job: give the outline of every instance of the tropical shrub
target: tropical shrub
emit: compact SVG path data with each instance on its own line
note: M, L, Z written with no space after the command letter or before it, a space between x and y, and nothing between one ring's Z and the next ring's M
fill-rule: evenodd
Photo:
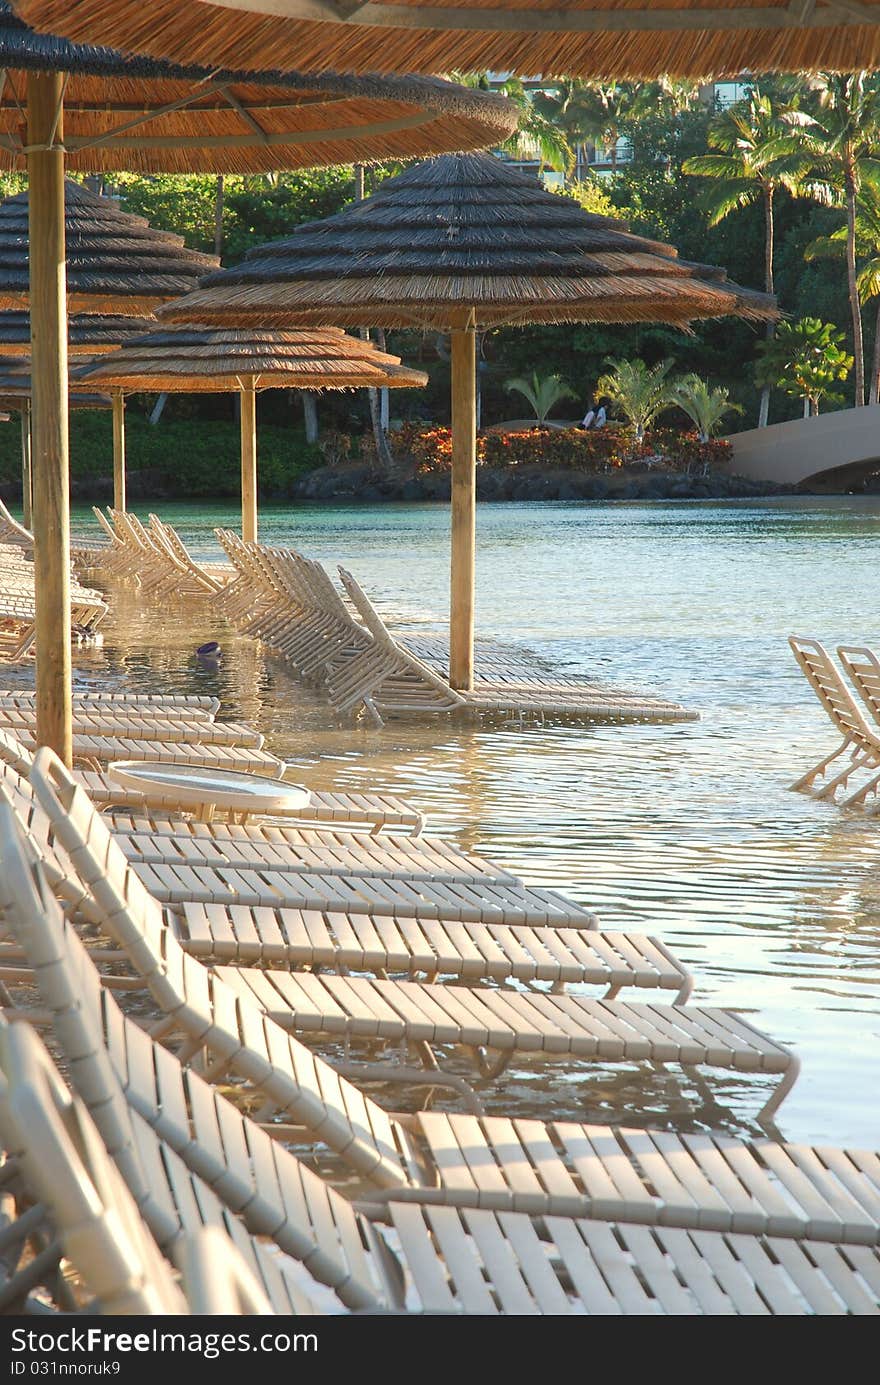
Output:
M844 350L845 334L831 324L812 317L804 317L795 322L784 321L780 323L773 339L758 344L755 376L757 384L781 387L786 394L804 399L804 415L818 416L820 401L843 404L843 397L834 386L847 379L853 367L854 357Z
M730 401L729 390L725 387L711 388L706 381L695 374L683 376L673 383L670 393L670 400L687 415L695 425L701 442L707 443L720 426L724 418L731 412L742 413L744 409L738 404Z
M641 440L659 416L671 406L671 382L668 377L672 361L661 361L650 367L640 358L608 361L609 370L597 380L595 395L597 399L607 397L616 411L632 427L637 440Z
M584 471L609 472L624 466L644 464L681 471L703 473L727 462L731 454L730 444L716 439L703 443L696 432L681 433L673 429L654 430L639 441L628 433L611 428L594 431L578 429L541 430L533 428L508 432L488 432L479 436L477 442L477 465L486 468L505 468L532 466L547 468L570 468ZM447 472L452 466L452 433L447 427L406 424L391 434L391 444L396 456L407 459L418 475Z
M574 398L574 392L558 374L549 374L541 377L536 371L529 377L517 377L505 381L505 389L509 392L515 392L524 397L533 410L537 424L542 425L556 404L564 399Z

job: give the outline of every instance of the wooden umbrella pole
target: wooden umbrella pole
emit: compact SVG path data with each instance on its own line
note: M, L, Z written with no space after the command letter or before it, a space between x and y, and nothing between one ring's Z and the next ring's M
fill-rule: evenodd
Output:
M240 396L241 474L242 539L247 542L255 542L257 538L257 451L256 428L256 393L253 379L242 381Z
M113 453L113 475L114 509L122 511L126 511L126 468L125 435L125 405L124 396L121 391L114 391L112 395Z
M453 688L469 691L473 686L476 511L476 429L475 338L473 314L469 312L467 325L455 328L451 335L452 404L451 574L450 609L450 682Z
M27 77L28 106L29 257L32 370L32 438L34 570L36 609L36 734L38 743L50 746L69 767L72 761L72 722L67 337L65 258L64 156L62 145L63 75L32 72Z
M24 400L21 411L22 494L23 514L23 521L25 528L30 529L33 523L32 508L31 428L31 408L29 400Z

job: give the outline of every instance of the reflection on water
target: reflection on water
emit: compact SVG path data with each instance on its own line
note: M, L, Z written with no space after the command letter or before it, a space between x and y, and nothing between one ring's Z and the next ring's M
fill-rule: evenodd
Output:
M376 728L334 721L323 701L302 690L279 661L217 624L199 607L151 609L135 594L119 595L103 650L76 652L78 676L103 685L212 693L266 733L269 746L292 761L292 777L316 787L388 788L418 800L445 835L596 908L605 925L657 932L696 973L695 1002L736 1007L801 1055L804 1073L778 1118L782 1133L792 1138L880 1147L880 1115L875 1098L880 1068L880 820L819 805L785 788L834 738L784 644L790 631L838 642L880 643L876 543L880 534L880 500L808 498L755 503L481 506L479 514L479 629L521 639L572 669L655 690L701 709L702 722L663 727L459 726L441 720ZM448 561L447 514L442 506L267 510L260 537L293 545L328 563L345 562L396 619L428 629L443 627ZM497 1110L748 1129L769 1088L749 1077L711 1072L697 1080L676 1070L570 1068L557 1063L526 1065L505 1077L488 1102ZM237 520L229 509L167 506L160 509L200 555L217 557L211 526ZM219 669L198 665L194 648L216 637L224 648ZM75 528L84 533L91 516L75 516Z

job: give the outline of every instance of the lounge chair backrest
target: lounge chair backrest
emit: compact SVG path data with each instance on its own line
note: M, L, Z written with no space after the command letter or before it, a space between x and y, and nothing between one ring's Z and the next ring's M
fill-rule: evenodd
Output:
M174 1280L173 1272L151 1236L124 1181L111 1160L86 1106L69 1092L37 1033L28 1024L18 1023L0 1029L0 1065L6 1078L6 1089L0 1107L0 1123L5 1144L14 1139L25 1176L51 1214L66 1254L81 1275L101 1314L184 1314L188 1308Z
M393 650L402 663L432 687L444 693L453 703L463 704L464 700L448 683L426 664L399 644L388 630L377 610L352 574L341 566L337 569L344 587L365 625L378 643Z
M0 498L0 520L7 532L4 542L11 543L24 549L29 550L33 548L33 534L29 531L14 518Z
M71 907L80 907L90 920L95 921L97 912L93 901L79 879L78 873L68 857L66 850L55 841L48 817L36 798L33 787L22 771L28 772L33 762L25 747L9 732L0 731L0 786L7 794L18 816L27 829L53 888Z
M844 682L840 672L823 646L816 641L790 636L789 643L797 662L827 714L842 735L865 747L880 748L877 737L867 722Z
M874 721L880 723L880 660L875 652L868 647L850 646L839 646L838 651L839 657L858 694L870 712Z
M187 1239L178 1257L190 1312L197 1316L264 1316L273 1314L273 1310L256 1279L228 1237L214 1227L206 1227Z
M29 774L33 764L33 757L24 745L10 732L0 729L0 761L12 769L20 776L25 777Z
M119 546L121 541L119 536L107 517L100 508L93 506L92 510L101 527L114 546Z
M6 797L0 789L0 906L24 951L70 1067L72 1081L98 1123L101 1135L140 1206L150 1205L151 1220L163 1244L173 1241L181 1229L154 1195L145 1173L142 1144L132 1123L131 1106L214 1187L224 1193L229 1206L248 1210L255 1230L271 1233L285 1227L285 1247L353 1307L377 1306L377 1288L364 1263L355 1263L350 1250L362 1240L353 1206L196 1073L182 1071L177 1060L120 1010L75 930L49 892L41 870Z
M404 1186L407 1182L392 1122L385 1111L334 1071L332 1067L264 1014L257 1003L244 996L236 997L196 959L185 953L171 930L164 925L161 906L145 888L88 797L54 753L44 746L37 752L30 781L60 843L66 848L84 887L92 892L106 931L120 944L165 1014L173 1015L190 1034L210 1035L209 1049L258 1074L261 1087L320 1139L373 1180L386 1186Z

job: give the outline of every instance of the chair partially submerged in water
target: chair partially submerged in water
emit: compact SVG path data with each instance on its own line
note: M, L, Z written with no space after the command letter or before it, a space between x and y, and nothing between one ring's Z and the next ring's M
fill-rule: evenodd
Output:
M838 655L845 670L862 702L870 713L872 722L880 738L880 659L874 650L863 646L838 646ZM880 772L870 778L860 789L846 800L847 805L864 804L869 797L877 795L880 790ZM880 810L880 804L874 804L873 812Z
M379 665L374 669L364 668L358 681L355 664L345 671L345 684L328 687L336 710L347 710L368 695L377 712L408 713L420 711L457 710L479 713L510 713L524 715L572 717L588 721L655 722L695 720L697 715L674 702L571 679L557 679L542 670L527 680L518 667L513 671L487 669L488 676L476 678L473 691L453 691L445 677L429 665L390 632L371 601L351 573L340 567L338 573L350 600L373 637L377 650L383 650L387 667Z
M418 1046L451 1045L472 1053L482 1071L495 1076L517 1052L610 1061L642 1060L725 1067L783 1078L763 1109L769 1116L797 1080L798 1064L795 1056L728 1011L591 999L582 996L441 985L218 967L211 972L210 1008L222 997L223 1023L231 1025L220 1047L239 1051L244 1042L240 1014L258 1014L280 1034L293 1029ZM73 883L62 875L52 883L63 892L73 890L75 902L91 897L90 916L111 936L147 983L161 969L172 988L159 1003L170 1016L188 1012L188 988L202 994L208 973L185 953L159 906L131 868L87 798L51 751L41 749L30 777L58 848L68 852ZM383 1077L399 1076L394 1064L381 1064Z
M266 1098L260 1125L123 1015L42 879L7 805L0 805L0 906L22 946L79 1090L149 1224L164 1246L202 1219L218 1225L217 1199L253 1234L269 1236L351 1307L402 1306L409 1288L417 1306L436 1311L566 1312L577 1297L589 1312L877 1312L880 1164L875 1156L801 1146L571 1125L418 1115L403 1125L293 1040L271 1040L262 1060L249 1060ZM364 1215L299 1163L282 1142L274 1111L282 1111L342 1156L375 1187ZM207 1075L216 1077L230 1057L210 1019L200 1033L215 1059ZM389 1222L400 1240L396 1255L378 1223ZM445 1138L434 1147L426 1133L434 1121Z
M852 775L859 771L880 770L880 728L869 723L856 703L839 670L824 647L817 641L790 636L789 643L798 664L825 712L842 738L840 745L810 769L791 785L792 789L809 793L817 799L834 799L838 791L845 788ZM858 802L866 790L862 789L843 802Z
M673 990L678 1004L685 1003L693 982L688 972L657 939L636 933L600 932L587 914L581 926L560 928L528 924L461 923L452 918L412 919L354 914L339 901L332 910L256 909L242 905L214 906L183 901L181 914L168 913L167 921L186 950L206 960L339 971L357 970L385 974L458 976L468 984L484 980L547 984L558 990L573 982L605 987L609 999L628 986ZM51 833L27 779L34 761L0 732L0 774L17 808L39 838L51 879L60 884L70 871L51 843ZM276 827L216 827L171 820L153 826L171 837L199 839L247 834L248 842L262 832L279 853L285 849L292 830ZM114 837L124 845L148 825L133 817L120 832L118 814L112 821ZM385 869L393 865L403 874L415 869L405 858L384 856ZM296 837L322 841L322 832L296 830ZM73 776L81 785L85 776L73 772Z

